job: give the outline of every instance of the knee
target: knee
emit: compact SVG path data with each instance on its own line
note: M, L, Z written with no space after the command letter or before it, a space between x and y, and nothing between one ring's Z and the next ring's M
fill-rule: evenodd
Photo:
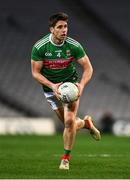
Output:
M75 124L75 123L74 119L67 119L65 122L65 128L73 128Z

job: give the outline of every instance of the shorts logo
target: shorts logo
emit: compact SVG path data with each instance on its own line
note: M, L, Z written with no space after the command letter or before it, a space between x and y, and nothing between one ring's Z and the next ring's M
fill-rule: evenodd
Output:
M52 56L52 53L47 52L46 51L45 56Z

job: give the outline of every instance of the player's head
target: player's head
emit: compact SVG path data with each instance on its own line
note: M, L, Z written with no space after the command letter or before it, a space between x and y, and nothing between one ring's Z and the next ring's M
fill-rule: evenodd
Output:
M51 16L50 15L49 22L49 27L52 28L50 27L55 27L56 23L59 21L63 21L68 22L68 15L62 12L58 12L60 13L54 14Z
M68 15L62 12L55 14L51 16L50 15L49 22L49 26L50 30L54 37L60 40L61 40L61 42L66 38L68 30Z

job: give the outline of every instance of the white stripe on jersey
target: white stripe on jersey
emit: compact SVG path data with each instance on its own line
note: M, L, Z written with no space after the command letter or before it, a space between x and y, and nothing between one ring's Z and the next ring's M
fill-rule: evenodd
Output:
M74 42L67 39L66 42L67 42L77 47L79 47L79 44Z
M67 37L67 39L73 41L75 43L79 44L79 42L69 37Z
M36 49L37 48L43 43L47 41L49 41L49 37L44 38L46 39L42 39L38 41L35 45Z
M41 45L47 42L49 42L49 39L44 39L46 40L42 40L40 43L35 46L37 48L41 47Z
M50 37L47 37L49 36L45 37L39 40L35 43L36 45L40 44L40 43Z
M50 37L48 36L46 37L44 37L38 40L35 44L38 45L40 43L42 42L40 41L43 41L47 39L48 38Z
M43 42L36 47L38 49L39 49L44 45L50 41L48 40L47 40Z

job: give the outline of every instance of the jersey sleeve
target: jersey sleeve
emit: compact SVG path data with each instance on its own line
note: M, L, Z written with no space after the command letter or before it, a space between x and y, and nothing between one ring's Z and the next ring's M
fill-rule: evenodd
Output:
M85 56L86 55L85 51L80 43L76 48L75 51L75 59L77 60Z
M35 61L41 61L43 59L40 55L39 50L34 46L33 46L31 54L31 59Z

